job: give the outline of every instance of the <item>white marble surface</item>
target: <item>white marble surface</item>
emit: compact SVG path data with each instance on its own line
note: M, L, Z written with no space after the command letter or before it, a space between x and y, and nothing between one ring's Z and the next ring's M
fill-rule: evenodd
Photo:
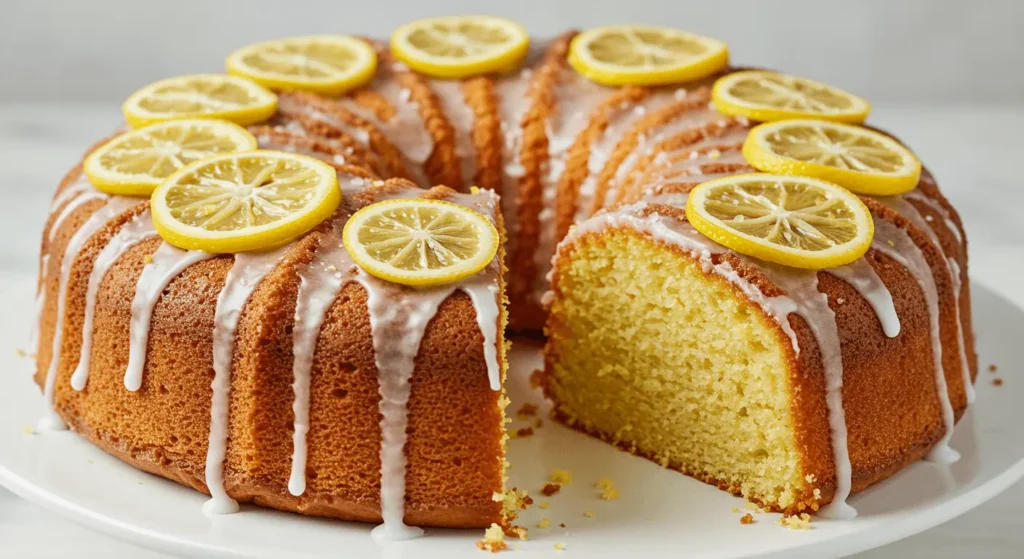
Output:
M1024 106L882 106L876 107L872 123L894 131L918 153L937 178L942 189L960 211L969 236L971 275L1024 308L1024 295L1020 279L1024 274L1024 174L1021 170L1024 153ZM35 274L39 232L48 201L62 174L77 160L84 148L113 129L119 120L116 105L0 105L0 193L7 212L0 225L0 288L12 279ZM1020 503L1024 502L1024 482L979 508L944 525L908 539L856 557L860 559L913 556L947 559L967 557L980 559L1024 556L1024 532L1021 528ZM158 559L167 557L87 530L0 489L0 558L110 558ZM979 381L990 382L986 372Z

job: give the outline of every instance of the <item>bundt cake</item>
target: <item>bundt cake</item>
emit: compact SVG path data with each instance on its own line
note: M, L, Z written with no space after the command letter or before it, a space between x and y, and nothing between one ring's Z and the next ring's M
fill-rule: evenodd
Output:
M232 512L240 502L314 515L384 524L385 536L412 536L417 526L482 527L509 522L505 489L506 292L511 331L546 334L544 388L561 422L775 510L794 513L830 505L841 515L847 497L926 455L950 460L949 434L970 400L976 372L964 226L927 171L909 194L864 199L874 221L874 243L865 256L841 267L808 271L758 260L714 242L691 225L684 210L690 190L708 180L752 171L741 149L754 122L714 107L711 86L729 68L673 85L600 85L577 72L568 56L575 32L550 41L535 42L516 70L443 80L415 70L375 41L377 66L369 83L338 96L280 90L272 118L247 125L261 148L309 155L335 167L342 192L342 203L331 218L284 246L227 255L179 248L157 235L148 200L97 191L78 165L65 176L51 204L41 246L36 379L53 411L43 427L67 426L126 463L210 494L208 513ZM426 288L389 283L355 264L341 234L352 213L388 198L445 200L483 213L502 234L500 251L482 271L463 279Z

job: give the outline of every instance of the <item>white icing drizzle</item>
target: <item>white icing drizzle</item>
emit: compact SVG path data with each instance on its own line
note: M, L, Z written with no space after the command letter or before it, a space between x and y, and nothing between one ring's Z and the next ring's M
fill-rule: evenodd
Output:
M283 151L305 155L319 159L330 164L342 165L346 163L346 159L343 155L334 153L329 153L312 149L302 148L291 142L281 142L269 135L264 134L256 137L260 149L265 149ZM351 153L351 148L347 148L347 152ZM303 128L303 136L305 132Z
M942 351L940 335L938 295L932 271L920 249L905 231L884 220L875 220L875 234L873 247L885 253L908 269L917 280L925 296L929 314L931 342L937 391L945 429L944 435L929 452L928 459L934 462L947 464L959 460L959 454L948 445L954 429L954 414L948 393L941 355Z
M560 80L554 87L555 109L545 124L548 141L548 155L546 159L546 169L541 168L541 209L538 214L539 225L537 246L533 256L537 272L533 279L533 297L539 304L547 287L546 277L551 268L551 258L557 241L556 237L555 222L558 184L565 169L569 150L588 123L592 112L600 102L614 90L600 86L581 76L569 67L562 69Z
M833 454L836 472L836 490L831 502L818 512L825 518L853 518L858 512L846 502L852 489L852 471L848 443L848 435L842 398L843 366L840 341L835 314L829 306L827 295L818 290L817 271L806 271L763 264L759 267L775 284L786 292L787 296L771 298L784 308L802 317L816 338L824 369L826 396Z
M362 273L354 277L367 290L367 304L373 336L373 343L379 382L382 444L381 451L381 512L383 523L371 532L375 538L383 540L399 540L412 538L422 535L422 529L404 524L405 480L407 461L404 450L407 436L406 431L408 423L407 404L411 388L409 381L412 375L419 346L427 326L439 306L454 290L454 285L445 285L418 291L410 297L409 290Z
M827 272L843 280L852 287L870 304L879 320L884 334L890 338L895 338L900 334L901 326L890 291L880 278L875 270L863 257L850 264L826 270Z
M300 282L295 313L295 324L293 330L293 390L295 397L293 403L294 421L292 462L288 485L291 495L299 496L305 493L307 453L306 437L309 429L310 378L317 341L322 324L327 312L343 286L352 279L354 265L341 241L340 232L345 220L335 226L335 232L323 240L308 268L299 272Z
M396 111L388 121L381 121L374 112L358 104L350 96L338 100L344 107L373 124L393 143L408 161L412 163L410 171L417 175L417 182L423 185L422 166L434 150L434 141L421 116L419 104L412 99L411 90L401 85L392 70L382 66L371 83L367 87L382 96Z
M925 233L945 260L952 280L954 300L954 315L957 326L960 365L965 393L968 404L974 403L976 397L976 392L971 379L971 374L966 352L963 324L960 315L960 296L961 286L960 269L954 258L945 256L944 250L937 234L931 224L905 197L895 196L877 199L885 205L896 211L914 224ZM921 200L920 194L915 199ZM952 230L957 230L954 225Z
M61 260L55 329L53 335L51 356L44 387L44 401L49 412L38 422L39 430L63 430L68 427L54 410L54 399L56 380L61 354L61 347L63 340L63 324L67 300L67 291L71 268L77 256L88 239L113 218L140 202L136 199L117 196L109 199L106 205L96 210L74 234L69 241Z
M50 258L50 254L43 254L40 260L39 283L37 290L36 298L34 303L36 312L32 327L29 334L28 345L31 351L38 353L39 335L41 326L40 322L45 304L46 284L46 280Z
M826 394L837 487L831 504L822 511L834 517L847 518L857 514L846 502L852 485L852 468L850 464L845 417L842 401L842 360L834 312L828 307L826 295L818 291L816 273L784 269L745 259L746 263L759 268L788 295L768 298L754 285L738 274L726 260L715 264L711 256L728 252L728 250L700 234L687 223L655 213L643 216L641 212L647 205L646 201L611 212L604 212L576 226L560 246L566 246L574 238L584 233L618 227L628 227L646 234L656 241L676 246L691 254L701 265L705 272L714 272L736 286L752 301L773 317L790 339L797 354L800 350L795 332L789 323L788 316L792 312L804 318L817 339L825 370Z
M360 127L352 125L345 121L331 114L326 113L309 104L296 101L290 96L280 96L279 101L279 111L286 114L291 113L297 113L326 124L338 130L364 146L369 147L370 141L370 135L368 131ZM299 122L290 122L285 128L290 132L308 135L304 127Z
M598 140L592 145L588 159L588 175L580 185L577 199L575 221L581 221L588 216L597 184L597 179L620 140L634 125L639 119L665 106L671 102L685 98L687 91L681 88L670 92L658 90L638 103L630 103L620 106L618 115L611 120Z
M702 108L695 108L678 115L675 119L662 125L643 135L634 150L624 159L616 170L614 177L609 183L603 206L606 207L614 201L617 195L618 189L633 170L639 160L651 153L660 142L693 129L700 128L713 123L724 125L728 122L728 118L713 110ZM690 145L686 149L695 149L709 140L702 140L700 144Z
M110 240L97 257L89 277L83 326L82 341L79 361L71 379L71 386L79 392L85 388L90 370L95 309L99 287L109 269L128 249L142 241L156 235L151 215L148 209L134 217Z
M475 147L472 139L472 135L474 130L475 116L472 109L466 101L462 86L463 81L439 80L433 80L430 85L439 98L443 111L448 118L455 132L455 145L456 155L460 163L460 171L464 187L468 188L473 185L477 164Z
M131 316L129 330L129 357L123 383L128 391L137 391L141 387L153 311L158 300L171 281L192 264L211 258L213 254L200 251L186 251L163 242L151 257L151 261L145 266L136 284L135 292L131 305Z
M203 509L207 515L237 513L238 503L227 494L223 478L223 470L228 438L229 402L230 380L237 326L248 298L266 274L272 271L289 246L271 251L258 253L240 253L235 255L234 263L227 275L224 286L217 299L214 321L213 346L213 360L214 378L212 384L212 398L209 443L205 471L206 483L212 498L204 504Z
M519 229L517 215L519 179L524 176L525 171L520 162L522 143L522 120L528 109L528 94L532 76L531 69L526 69L513 76L497 80L495 84L500 119L500 127L504 142L502 153L503 163L501 206L507 233L506 254L514 254Z
M64 221L76 210L83 205L94 200L103 200L109 198L106 194L90 188L79 189L75 196L70 197L57 216L49 229L48 240L52 242Z

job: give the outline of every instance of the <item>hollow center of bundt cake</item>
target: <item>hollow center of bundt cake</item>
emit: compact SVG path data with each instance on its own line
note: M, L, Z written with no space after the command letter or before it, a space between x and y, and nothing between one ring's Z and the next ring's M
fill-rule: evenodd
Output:
M706 274L695 260L634 234L618 231L606 236L579 238L569 258L559 259L558 297L553 301L550 337L549 387L564 417L589 431L668 466L770 505L789 506L799 495L801 468L795 445L787 384L786 354L772 325L722 278Z

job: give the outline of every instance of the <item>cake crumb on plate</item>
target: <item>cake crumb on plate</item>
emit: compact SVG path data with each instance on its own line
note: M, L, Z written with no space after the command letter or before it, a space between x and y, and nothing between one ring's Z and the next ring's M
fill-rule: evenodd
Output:
M478 549L488 551L495 553L507 549L507 545L504 540L504 532L501 527L496 523L492 523L490 527L486 529L483 539L477 541L476 545Z

